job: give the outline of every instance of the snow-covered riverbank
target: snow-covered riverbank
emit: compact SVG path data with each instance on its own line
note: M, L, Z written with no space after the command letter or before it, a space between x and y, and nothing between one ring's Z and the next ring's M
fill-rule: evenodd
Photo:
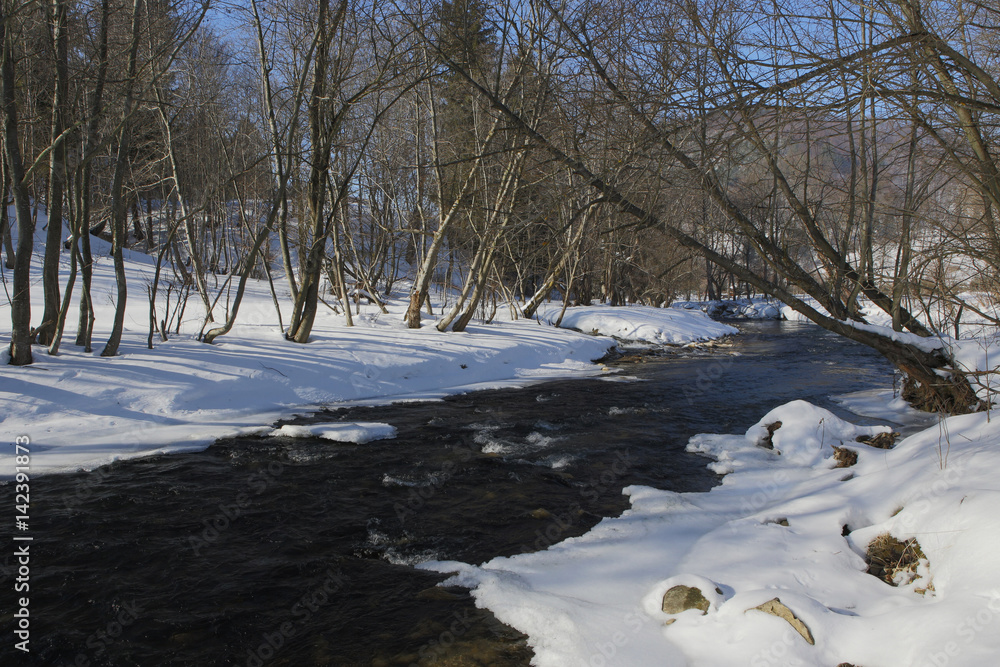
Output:
M309 344L303 345L284 341L266 281L251 284L234 330L211 346L196 341L205 314L196 295L191 297L178 335L147 350L148 308L146 297L135 288L152 282L153 260L141 253L125 253L131 293L120 356L99 358L112 319L115 284L107 245L95 239L94 297L97 315L93 354L72 345L76 306L59 356L49 356L43 347L35 347L35 364L20 368L7 365L10 318L10 303L0 304L3 350L0 354L0 429L10 439L27 435L31 442L31 469L36 473L88 469L120 458L204 448L219 437L251 431L269 431L274 420L326 406L434 398L475 389L516 385L553 377L600 375L608 371L591 363L616 343L610 336L684 343L727 335L737 331L697 313L675 309L631 308L601 309L600 324L590 326L606 336L592 336L531 320L503 318L493 324L472 324L465 333L439 333L428 316L422 329L409 331L403 323L405 285L398 287L385 315L374 305L362 305L354 327L346 327L343 316L322 305ZM0 478L14 475L13 450L0 454ZM33 286L33 313L41 313L41 285ZM216 318L225 316L225 295L216 309ZM286 319L291 306L287 297L280 304ZM160 317L167 297L161 292Z
M449 562L426 563L423 567L458 574L445 583L471 587L479 604L493 610L500 620L528 634L539 666L744 665L891 666L995 665L1000 651L1000 463L1000 420L986 413L949 418L904 439L891 450L877 449L855 440L886 427L858 427L801 400L773 409L743 435L699 435L687 447L713 458L712 469L727 476L708 493L679 493L636 486L625 488L633 507L618 518L605 519L588 534L556 544L546 551L496 559L480 566ZM916 562L895 574L895 587L865 571L869 544L888 535L900 541ZM674 613L663 612L664 594L678 585L698 588L703 608ZM776 598L809 630L799 633L790 622L756 609ZM857 462L849 467L835 467L834 446L857 453ZM773 450L760 446L772 430Z

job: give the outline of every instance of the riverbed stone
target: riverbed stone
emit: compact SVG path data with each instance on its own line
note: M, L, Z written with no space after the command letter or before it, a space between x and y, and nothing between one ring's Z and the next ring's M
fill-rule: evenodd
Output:
M782 421L776 421L765 426L767 434L757 442L757 446L767 449L772 450L774 449L773 440L773 436L776 431L782 427Z
M787 622L811 645L816 644L809 628L785 605L781 602L779 598L774 598L762 604L746 611L757 610L781 618Z
M890 449L894 447L897 438L900 437L900 433L892 432L882 432L868 436L859 436L856 441L875 448L884 449Z
M696 587L682 585L678 585L667 590L663 597L662 608L663 613L676 614L691 609L700 609L704 615L708 611L710 604L701 591Z
M846 447L838 447L834 446L833 448L834 452L835 468L844 468L854 466L858 460L858 453L855 451Z

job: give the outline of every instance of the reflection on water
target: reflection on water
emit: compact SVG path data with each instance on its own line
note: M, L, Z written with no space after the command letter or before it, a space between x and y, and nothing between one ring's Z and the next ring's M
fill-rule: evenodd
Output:
M87 474L44 477L32 483L32 659L15 664L76 665L527 665L532 655L522 636L475 607L465 590L436 587L444 577L410 567L429 558L475 562L549 546L627 508L622 486L642 483L680 491L705 490L717 482L701 457L683 451L694 432L742 432L775 405L802 397L839 412L827 396L891 383L889 365L868 350L806 325L752 323L731 349L647 358L624 367L632 381L579 380L539 384L526 389L481 392L440 401L332 411L299 421L383 421L397 428L398 438L351 446L318 439L240 438L220 441L206 451L118 463ZM14 652L9 641L0 650L5 665ZM13 489L6 484L2 496L12 501Z

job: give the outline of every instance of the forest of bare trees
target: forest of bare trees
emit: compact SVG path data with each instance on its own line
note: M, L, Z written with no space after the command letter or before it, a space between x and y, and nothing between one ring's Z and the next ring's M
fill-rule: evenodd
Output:
M167 338L188 301L204 309L206 344L232 331L248 280L269 281L277 320L289 341L307 343L318 308L336 304L350 324L352 298L381 299L408 289L407 326L419 328L433 289L449 293L444 312L433 312L437 329L458 331L507 307L529 318L542 301L668 304L675 299L771 294L821 326L878 350L908 376L910 393L932 408L963 412L977 403L968 382L943 354L863 325L862 303L891 315L894 329L923 337L950 332L963 311L994 319L990 306L1000 295L1000 167L997 162L999 8L983 2L906 0L849 1L623 0L391 0L252 0L236 3L184 0L1 0L0 5L3 208L0 217L5 286L12 305L10 364L30 364L40 345L58 354L67 327L84 350L99 342L105 357L118 353L127 300L149 302L149 346ZM91 238L109 240L117 277L116 312L107 341L94 341ZM122 253L128 247L156 258L152 284L128 284ZM39 210L45 212L44 253L34 246ZM41 289L45 308L30 310L30 292ZM292 311L277 309L278 294L291 294Z

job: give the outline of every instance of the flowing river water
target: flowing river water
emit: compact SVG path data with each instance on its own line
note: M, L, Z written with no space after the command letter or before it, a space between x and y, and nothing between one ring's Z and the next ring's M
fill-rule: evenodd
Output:
M0 647L2 665L527 665L533 655L523 636L477 607L466 590L436 586L445 577L411 567L430 558L473 562L538 549L588 530L603 517L619 515L628 505L621 487L637 483L680 491L706 491L718 482L701 456L683 451L689 437L700 432L742 432L776 406L799 397L842 413L829 396L892 384L892 369L878 354L809 325L751 321L726 349L682 351L613 364L623 369L615 378L557 381L515 390L483 391L437 401L334 410L300 419L296 422L375 421L395 425L398 437L357 446L316 439L250 437L221 440L203 452L124 461L86 473L40 477L32 481L31 655L15 652L10 637ZM5 554L0 579L12 589L12 557ZM13 614L5 604L1 625L11 628ZM13 505L13 487L4 483L0 494Z

